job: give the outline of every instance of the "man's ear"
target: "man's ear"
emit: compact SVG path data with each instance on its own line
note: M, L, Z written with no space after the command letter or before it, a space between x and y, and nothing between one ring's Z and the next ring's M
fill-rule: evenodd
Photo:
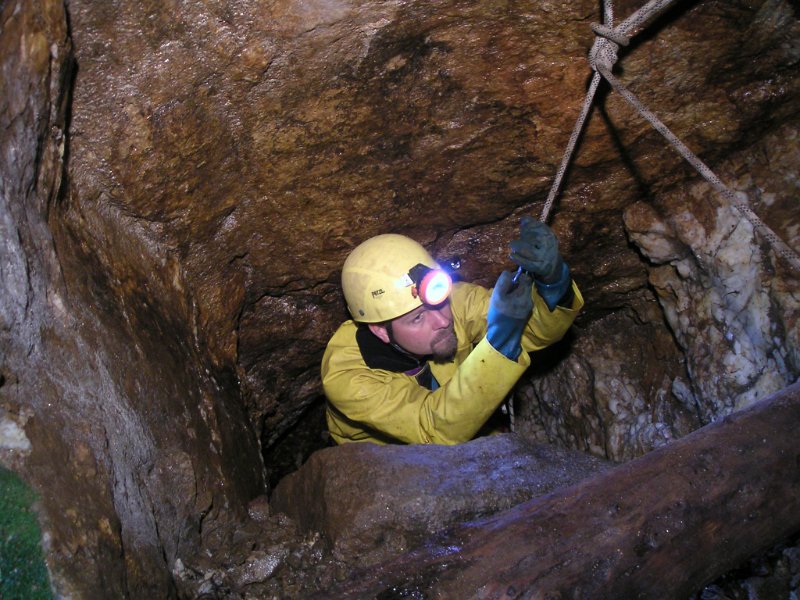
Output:
M371 323L367 325L371 332L383 342L388 344L390 342L390 338L387 329L385 325L378 323Z

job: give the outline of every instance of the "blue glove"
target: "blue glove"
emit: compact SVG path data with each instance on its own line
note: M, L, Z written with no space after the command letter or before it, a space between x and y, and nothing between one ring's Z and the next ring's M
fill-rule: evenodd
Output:
M570 288L571 279L569 269L558 251L558 240L552 231L547 225L528 216L523 216L520 225L520 238L510 243L512 251L510 257L516 264L533 275L537 290L551 311L554 310L559 301L566 295Z
M487 315L487 339L493 348L511 360L516 360L521 352L520 340L524 329L533 308L533 303L531 295L532 279L526 274L521 275L516 286L512 286L513 273L506 271L500 275L493 290Z
M562 262L561 278L553 283L549 284L545 284L537 280L533 280L539 294L544 301L551 313L563 298L571 291L571 278L569 269L566 263ZM571 302L572 294L569 301Z

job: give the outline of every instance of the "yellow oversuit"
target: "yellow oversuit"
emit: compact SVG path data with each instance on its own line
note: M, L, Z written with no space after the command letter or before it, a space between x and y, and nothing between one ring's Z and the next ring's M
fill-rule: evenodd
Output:
M350 320L342 324L330 340L323 357L321 371L324 390L328 400L326 417L330 433L336 442L414 443L455 444L471 440L506 397L530 363L529 352L542 349L561 339L570 327L583 304L582 296L573 281L572 286L574 297L570 308L558 306L551 312L533 287L534 309L522 337L522 352L515 362L493 348L486 339L486 317L492 290L463 281L454 284L450 300L458 346L454 359L446 363L419 363L379 340L364 326Z

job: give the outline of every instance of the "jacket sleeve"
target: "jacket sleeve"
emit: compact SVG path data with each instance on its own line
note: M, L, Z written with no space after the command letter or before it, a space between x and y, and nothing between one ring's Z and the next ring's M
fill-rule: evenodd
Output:
M572 287L574 297L571 307L558 306L551 312L533 285L531 294L534 302L534 308L522 336L521 345L524 353L540 350L562 339L571 326L584 303L581 293L573 280ZM458 307L453 307L454 316L460 311L466 337L475 343L486 335L487 328L486 319L492 290L472 284L459 284L458 290L454 289L453 296L459 295Z
M507 359L483 339L459 366L454 376L435 391L428 390L404 374L369 368L356 355L358 348L329 348L323 360L323 386L329 401L344 418L358 428L382 433L390 437L389 442L454 444L471 440L508 393L529 364L530 358L524 353L517 362ZM363 441L380 441L380 434L367 438Z
M574 299L571 308L558 306L551 312L534 287L532 293L534 304L534 310L523 334L521 342L524 353L543 349L548 346L562 339L571 326L584 303L582 296L577 286L573 280L572 287L574 294Z

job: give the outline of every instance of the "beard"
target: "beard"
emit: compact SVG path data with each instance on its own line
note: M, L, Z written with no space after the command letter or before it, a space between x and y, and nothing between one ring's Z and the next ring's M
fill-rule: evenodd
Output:
M437 333L431 343L431 355L435 363L442 363L451 361L454 357L456 353L458 344L454 330L452 326Z

